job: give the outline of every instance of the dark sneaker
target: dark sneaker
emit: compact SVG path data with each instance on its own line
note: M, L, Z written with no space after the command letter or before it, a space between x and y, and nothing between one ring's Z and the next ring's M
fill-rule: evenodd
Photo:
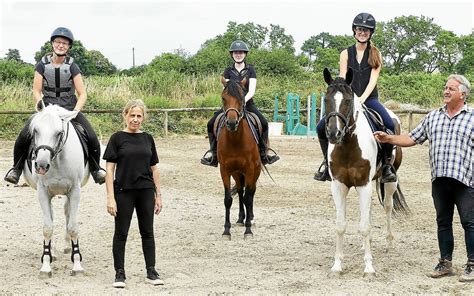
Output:
M100 185L101 184L105 183L105 179L106 173L103 169L101 169L91 172L92 177L95 182L96 183Z
M462 282L469 282L474 281L474 262L472 262L468 261L466 265L463 266L464 270L463 274L459 277L459 281Z
M452 262L448 260L444 259L440 259L439 262L432 272L428 273L428 276L432 278L438 278L450 275L453 275Z
M115 280L113 284L113 287L116 288L124 288L126 285L125 280L126 282L126 278L125 273L123 269L119 269L116 271Z
M13 184L17 184L21 175L21 170L15 169L13 168L9 170L5 176L4 179L6 181Z
M386 164L388 165L384 165L382 169L382 174L381 183L386 183L395 182L397 181L397 177L395 173L393 172L392 167L393 166Z
M147 274L146 281L151 284L154 285L164 285L164 281L162 280L157 272L154 267L149 267L151 268L147 268Z

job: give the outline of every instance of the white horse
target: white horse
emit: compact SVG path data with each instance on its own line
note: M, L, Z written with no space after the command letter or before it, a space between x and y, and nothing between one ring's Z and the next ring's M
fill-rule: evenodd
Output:
M365 264L364 275L374 275L375 271L372 262L370 231L370 222L372 195L372 180L376 180L380 200L383 204L386 215L388 248L393 248L393 237L391 221L392 213L408 213L408 208L398 182L380 183L381 167L377 160L378 148L368 121L364 115L362 105L351 89L350 84L352 80L353 71L349 68L345 78L338 77L333 80L329 71L325 68L324 77L328 87L325 99L326 112L325 116L326 126L326 134L329 140L328 153L329 171L332 179L331 190L336 209L336 248L334 264L331 269L333 274L340 274L342 270L343 248L343 236L346 230L346 198L350 188L354 186L359 195L360 215L359 230L363 238L364 258ZM401 165L401 150L398 146L394 151L392 159L395 170ZM392 116L398 123L398 134L399 132L399 120L392 112Z
M53 211L51 202L53 197L60 195L65 196L64 211L66 219L66 242L71 241L71 261L73 262L72 275L83 272L81 264L82 257L79 250L78 237L78 217L81 188L87 181L89 177L88 165L84 166L84 156L81 144L78 136L70 121L77 115L78 111L70 111L55 105L50 105L33 115L30 124L30 133L33 143L31 170L26 162L23 170L25 181L33 188L37 190L38 198L43 214L43 231L44 241L43 245L42 266L40 270L40 276L52 276L50 263L52 262L51 241L53 230ZM68 247L65 252L69 251Z

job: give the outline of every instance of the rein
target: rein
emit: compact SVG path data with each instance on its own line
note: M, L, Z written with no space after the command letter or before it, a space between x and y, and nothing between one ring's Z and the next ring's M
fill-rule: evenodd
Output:
M229 122L227 116L229 112L233 111L237 113L237 121L236 125L238 126L239 123L242 118L244 117L245 113L245 100L244 98L240 98L242 108L239 110L235 108L231 107L226 109L223 107L225 119L225 123ZM231 83L227 84L224 90L226 90L230 84Z
M63 129L61 133L60 134L57 145L56 145L55 149L48 145L41 145L34 147L32 155L32 159L36 159L36 158L38 151L42 149L50 151L51 155L51 160L54 160L57 156L62 150L65 145L68 138L69 132L69 124L67 123L66 131L65 133L64 121L62 121L63 123Z

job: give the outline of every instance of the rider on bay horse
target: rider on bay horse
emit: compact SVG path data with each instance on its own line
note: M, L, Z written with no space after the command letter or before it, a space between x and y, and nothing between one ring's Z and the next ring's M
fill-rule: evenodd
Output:
M239 40L235 40L230 47L229 52L234 62L231 66L225 69L223 76L226 80L235 80L240 82L247 76L247 81L244 90L245 100L246 104L245 107L248 112L251 112L257 115L262 125L262 134L259 141L259 147L261 160L263 164L272 164L281 158L277 155L268 155L268 122L266 119L257 108L254 102L253 97L255 93L256 85L256 73L254 68L246 63L244 62L249 51L247 44ZM217 167L218 162L217 157L217 140L214 134L214 124L217 116L224 111L222 109L217 111L208 123L207 128L210 146L210 150L205 153L212 152L208 158L204 156L201 160L201 164Z

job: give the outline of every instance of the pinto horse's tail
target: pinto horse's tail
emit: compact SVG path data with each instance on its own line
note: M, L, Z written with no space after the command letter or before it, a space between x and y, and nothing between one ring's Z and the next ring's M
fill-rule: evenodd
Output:
M397 181L397 186L396 190L393 195L393 214L394 218L399 218L409 216L411 215L411 211L408 206L406 202L405 197L401 190L399 183ZM384 201L385 191L385 187L384 183L380 183L380 177L376 182L376 186L378 198L381 204L383 205Z

